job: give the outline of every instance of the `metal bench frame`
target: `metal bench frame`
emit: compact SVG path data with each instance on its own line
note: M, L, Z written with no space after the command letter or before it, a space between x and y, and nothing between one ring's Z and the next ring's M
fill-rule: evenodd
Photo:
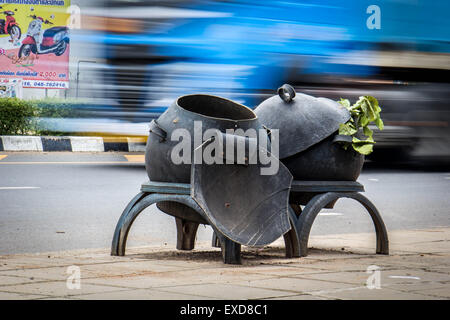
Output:
M348 198L353 199L363 205L371 217L375 227L376 237L376 254L389 254L389 245L387 231L381 216L373 203L360 193L364 191L364 187L359 182L345 181L293 181L290 192L291 198L290 202L289 215L291 230L284 235L286 258L306 256L309 236L314 220L322 209L326 207L332 207L339 198ZM141 192L136 195L125 208L116 226L112 242L111 255L118 256L125 255L127 237L132 224L138 215L145 209L151 205L160 202L167 201L180 203L189 207L196 211L205 221L209 221L206 215L200 207L191 196L190 184L155 182L149 181L141 185ZM221 247L223 261L227 264L241 264L241 245L227 238L216 229L213 225L209 223L215 232L211 243L215 247ZM177 250L190 250L194 249L196 233L199 223L175 216L177 232ZM301 201L295 199L299 196L306 200L303 210L300 205Z

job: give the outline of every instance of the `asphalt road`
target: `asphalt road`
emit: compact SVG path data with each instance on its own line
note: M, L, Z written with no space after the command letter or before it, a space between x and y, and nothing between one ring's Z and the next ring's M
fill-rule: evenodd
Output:
M26 253L88 248L105 248L110 246L116 222L124 208L132 197L139 192L140 185L147 179L142 156L130 157L126 154L112 153L87 154L63 153L4 153L0 154L0 254ZM368 163L358 181L365 185L366 195L375 203L383 217L388 230L425 228L450 225L450 171L446 169L407 167L378 167ZM340 200L333 209L324 210L315 222L312 233L317 234L367 232L374 231L370 218L361 206L351 200ZM140 215L134 223L129 236L128 246L139 246L151 244L174 246L176 242L176 234L174 218L160 212L153 206ZM198 240L210 240L212 232L210 226L199 226Z

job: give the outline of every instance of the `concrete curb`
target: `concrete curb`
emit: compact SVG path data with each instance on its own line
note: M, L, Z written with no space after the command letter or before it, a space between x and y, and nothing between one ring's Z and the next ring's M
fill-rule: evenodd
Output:
M57 151L80 152L105 152L109 151L132 152L145 152L146 141L147 137L95 137L65 136L58 137L50 136L0 136L0 151L27 151L48 152Z

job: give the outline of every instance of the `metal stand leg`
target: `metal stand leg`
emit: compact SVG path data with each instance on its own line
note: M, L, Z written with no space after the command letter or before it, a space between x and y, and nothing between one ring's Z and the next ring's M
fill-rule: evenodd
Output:
M123 212L117 224L112 242L111 255L120 256L125 255L127 237L132 224L138 215L146 208L155 203L163 201L170 201L182 203L190 207L200 213L202 210L194 200L188 195L163 194L157 193L139 193L128 205ZM182 219L177 218L177 232L178 236L177 243L177 249L188 250L193 249L195 241L195 236L197 229L198 223L186 221ZM217 230L213 230L221 244L223 261L227 264L241 264L241 259L240 255L241 251L241 245L230 240L221 234Z
M221 248L220 240L217 236L215 232L213 232L212 239L212 247L219 248Z
M223 261L226 264L241 264L241 245L229 239L223 239L221 242L222 255Z
M328 204L341 198L350 198L356 200L364 206L370 215L375 227L377 241L376 244L376 254L389 254L389 246L387 230L379 213L375 206L365 197L359 193L355 192L349 193L341 193L329 192L327 193L319 194L312 198L305 207L296 224L296 232L299 237L299 256L307 256L307 246L311 228L314 221L319 212Z
M291 204L289 210L289 217L291 225L291 230L284 234L285 250L286 259L287 258L299 257L299 251L300 253L299 246L300 244L297 232L296 231L296 226L298 218L302 210L300 206L296 204Z
M125 244L122 245L123 237L125 230L123 230L123 225L126 221L130 211L138 202L144 198L146 194L142 192L140 192L131 200L122 213L116 226L112 242L111 255L116 256L123 256L125 252ZM128 230L125 232L128 233ZM125 240L126 242L126 235Z
M177 237L177 244L176 248L179 250L193 250L195 245L195 239L197 231L199 225L198 223L189 221L176 217Z
M220 243L220 245L222 253L223 262L226 264L241 264L241 245L227 238L219 232L213 227L214 233L216 237L216 243Z
M111 250L111 255L120 256L125 255L125 252L127 237L132 224L138 215L146 208L155 203L163 201L172 201L184 204L199 212L202 210L190 196L186 195L151 193L139 193L129 204L125 209L118 221L113 238ZM191 233L192 235L193 229Z
M193 250L195 243L195 238L199 223L210 224L214 231L212 242L212 247L221 247L224 264L241 264L241 245L227 238L214 227L203 210L190 195L190 189L188 184L181 184L149 182L142 185L142 191L133 198L124 210L116 226L111 249L111 255L125 255L127 237L132 224L136 218L144 209L153 204L166 202L184 204L187 208L186 216L176 217L177 233L177 249L184 250ZM339 198L351 198L363 205L371 216L375 227L377 241L376 246L376 254L389 254L388 234L383 221L376 207L365 197L358 192L365 190L360 183L343 181L335 183L325 181L309 182L297 181L294 185L296 194L304 192L316 194L308 203L303 210L299 205L291 204L289 208L289 218L292 229L284 235L287 258L306 256L309 236L313 222L321 209L331 207ZM202 216L200 220L196 213Z

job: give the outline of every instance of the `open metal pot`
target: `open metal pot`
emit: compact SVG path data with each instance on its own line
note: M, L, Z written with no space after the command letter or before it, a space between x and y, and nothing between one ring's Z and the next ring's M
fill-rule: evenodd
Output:
M190 183L191 169L191 165L182 163L178 164L173 163L171 155L172 150L179 142L179 140L172 141L171 137L174 130L182 128L188 131L191 141L191 163L193 163L194 148L199 146L202 142L201 140L205 131L209 129L217 129L223 133L228 129L241 129L245 131L250 128L258 130L263 128L252 110L245 106L224 98L216 96L201 94L193 94L179 97L158 119L153 121L150 125L150 135L147 143L145 161L147 173L151 181L156 181L186 183ZM193 141L200 135L200 141ZM201 129L197 130L200 123ZM194 130L199 131L195 135Z

